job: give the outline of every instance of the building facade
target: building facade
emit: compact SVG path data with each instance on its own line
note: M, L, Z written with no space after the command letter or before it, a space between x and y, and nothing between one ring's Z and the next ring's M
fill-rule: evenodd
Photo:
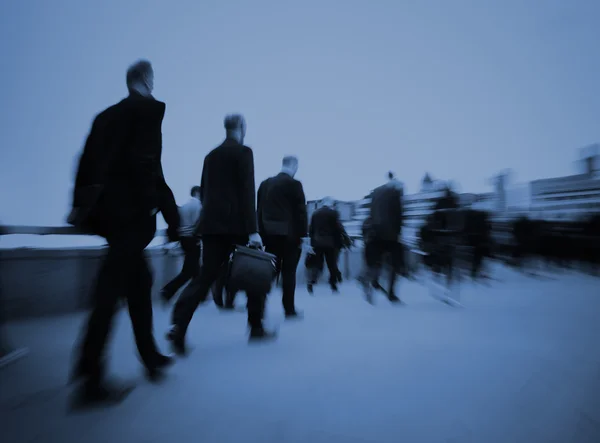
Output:
M591 145L583 150L586 155L580 160L581 174L531 181L531 217L538 219L561 222L581 221L595 214L600 214L600 154L598 154L598 145Z

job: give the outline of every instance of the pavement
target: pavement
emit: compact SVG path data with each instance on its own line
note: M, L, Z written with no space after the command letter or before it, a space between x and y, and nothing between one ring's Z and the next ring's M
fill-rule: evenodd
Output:
M441 442L464 443L600 442L600 301L599 280L581 274L562 272L546 273L544 278L533 278L502 268L488 285L464 282L460 292L463 309L449 306L431 298L428 284L401 281L398 294L407 304L393 307L382 295L374 307L366 304L354 282L343 283L339 295L332 295L325 284L317 287L313 298L299 287L296 304L306 313L304 321L284 322L277 289L268 302L268 325L279 327L280 339L270 344L248 345L245 335L244 313L221 313L210 303L199 308L190 327L189 342L194 348L190 356L177 362L164 384L153 385L144 380L136 355L128 314L119 313L110 349L112 374L138 382L135 390L120 406L76 415L67 414L67 378L72 348L84 317L76 315L9 324L8 332L13 343L30 349L29 355L0 370L0 440L4 443L138 443L187 442L218 443L358 443ZM168 313L155 306L155 327L160 346L167 351L163 336L168 324Z

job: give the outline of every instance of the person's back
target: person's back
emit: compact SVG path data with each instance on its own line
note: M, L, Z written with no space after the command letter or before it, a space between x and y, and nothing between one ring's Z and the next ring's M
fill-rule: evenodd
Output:
M94 204L93 217L87 221L94 232L103 235L136 223L147 214L160 208L167 219L174 222L178 217L172 194L165 183L161 163L162 145L161 126L166 107L164 103L157 100L150 96L145 96L132 91L129 96L98 114L95 118L82 156L79 163L79 169L75 179L74 208ZM96 202L85 201L88 197L85 191L97 188ZM74 219L73 224L82 223Z
M403 194L399 188L388 183L377 188L373 191L370 211L371 227L373 236L378 239L388 241L397 241L401 233L403 219L401 199Z
M258 192L259 225L261 234L282 236L298 240L307 235L307 219L306 204L302 184L286 172L282 172L277 175L266 180L261 185Z
M311 217L310 230L310 235L313 246L322 247L320 246L334 248L341 241L339 229L339 215L332 207L324 206L315 211Z
M195 234L202 209L202 205L198 197L194 196L185 204L179 208L180 220L180 237L193 237Z
M226 139L224 143L210 152L205 159L202 173L201 194L203 208L198 228L198 232L202 235L247 235L256 232L255 193L253 154L250 148L232 139Z

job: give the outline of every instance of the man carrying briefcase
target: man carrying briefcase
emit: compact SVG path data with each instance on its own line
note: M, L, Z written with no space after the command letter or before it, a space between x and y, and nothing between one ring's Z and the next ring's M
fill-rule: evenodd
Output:
M262 248L262 240L257 232L256 201L253 150L243 144L246 126L242 115L233 115L225 118L226 140L205 157L200 187L203 206L197 232L203 238L202 262L199 274L184 290L175 305L172 314L172 326L167 336L176 353L186 354L185 337L190 322L198 305L207 298L211 287L218 278L224 264L229 260L237 245L247 245ZM263 317L267 292L256 292L256 288L244 288L248 297L248 323L250 330L250 340L263 340L272 338L276 335L263 329Z

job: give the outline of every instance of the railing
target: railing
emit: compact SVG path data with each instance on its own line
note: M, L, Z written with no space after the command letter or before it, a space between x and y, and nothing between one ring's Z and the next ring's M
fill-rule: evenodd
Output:
M89 232L84 231L72 226L57 226L53 227L35 226L9 225L0 225L0 235L39 235L43 236L48 235L94 235ZM161 229L156 232L155 237L162 236L166 236L166 229Z

